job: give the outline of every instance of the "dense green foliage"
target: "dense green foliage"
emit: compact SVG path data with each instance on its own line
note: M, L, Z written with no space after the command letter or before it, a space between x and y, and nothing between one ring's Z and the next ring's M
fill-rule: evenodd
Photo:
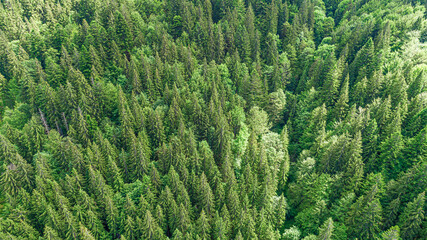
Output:
M353 239L427 239L426 195L427 179L427 2L423 0L221 0L1 0L0 5L0 239L59 240L64 239L255 239L330 240Z

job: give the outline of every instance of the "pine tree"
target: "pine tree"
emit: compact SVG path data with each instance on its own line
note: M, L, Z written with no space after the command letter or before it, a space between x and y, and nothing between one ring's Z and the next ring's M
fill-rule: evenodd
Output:
M369 38L365 44L358 52L355 57L355 58L349 67L350 75L350 85L353 85L359 79L361 79L365 77L369 78L373 72L376 68L375 63L376 65L374 49L374 44L372 38Z
M32 186L33 180L33 167L18 154L11 143L4 136L0 134L0 143L2 143L2 155L1 153L0 158L2 161L2 169L0 177L0 188L6 193L10 194L11 196L15 196L22 187L28 189Z
M221 166L231 154L231 134L229 131L229 127L228 122L225 118L221 116L217 124L215 124L216 126L215 132L214 132L212 140L213 140L212 149L214 153L215 160L217 161L217 164Z
M296 226L292 226L291 228L285 230L282 237L286 240L296 240L300 239L301 232L299 230Z
M172 239L175 240L183 240L185 239L182 233L177 229L176 229L173 234Z
M156 239L161 239L164 237L162 231L162 229L160 229L155 219L151 214L152 213L148 210L147 210L144 217L143 222L143 227L142 231L143 233L142 237L145 239L151 239L149 240Z
M386 137L390 136L394 133L401 133L401 126L402 122L401 119L402 117L400 109L401 109L400 104L399 104L396 109L392 114L392 115L389 120L389 122L385 127L383 134L383 136L387 136Z
M279 89L275 92L273 92L269 94L268 104L266 107L266 109L270 116L273 123L278 124L282 123L283 119L283 112L285 108L286 104L286 97L282 89Z
M2 174L0 180L1 187L3 191L9 194L13 195L17 192L19 188L19 183L16 174L14 174L14 171L11 171L11 168L15 168L15 167L14 163L12 166L12 164L8 166L5 164L3 164L2 169Z
M363 218L360 223L356 226L354 227L357 229L358 233L359 236L365 238L369 239L375 236L379 231L382 218L381 217L381 212L382 210L380 202L378 200L374 200L374 201L368 203L363 212L361 216Z
M351 95L352 102L356 103L356 105L360 106L364 106L367 101L368 83L368 79L365 77L355 84L352 96Z
M105 201L105 207L106 220L111 236L114 236L118 231L118 224L119 226L118 220L119 222L118 215L118 210L111 198L108 196L106 196L104 201Z
M122 49L127 50L132 46L132 32L128 23L122 13L118 11L116 11L114 15L115 15L115 19L114 21L117 39L115 40L120 40L120 44Z
M384 227L387 228L394 226L395 223L397 219L401 205L400 197L399 197L391 201L389 205L384 212L384 218L385 222L384 223Z
M381 234L381 239L384 240L393 240L400 239L400 230L398 226L394 226L389 229Z
M427 157L427 127L425 127L419 132L418 132L416 136L408 140L406 147L402 150L402 154L404 159L408 159L407 163L405 165L405 171L409 163L409 165L414 165L423 160L421 159L426 159Z
M311 232L315 232L320 226L323 213L326 211L326 205L324 200L319 200L321 201L316 202L313 207L309 207L299 212L295 218L296 222L300 227L302 235L307 235Z
M282 193L276 203L275 213L276 221L275 220L276 225L276 229L281 229L281 228L285 222L286 218L287 208L288 210L288 205L286 200L283 194Z
M231 220L234 220L238 218L240 210L240 202L236 191L233 187L232 189L229 189L227 199L227 206L228 210L230 213Z
M44 237L48 240L58 240L62 239L58 236L58 234L55 230L50 227L46 225L44 231Z
M227 229L226 223L223 219L219 214L217 211L213 220L212 231L212 235L213 239L226 239L228 234Z
M337 98L339 93L338 90L340 82L340 78L342 73L340 73L341 69L338 69L339 67L333 54L331 54L325 62L326 68L329 68L329 70L326 74L324 82L322 87L322 91L324 96L324 101L327 105L328 106L332 106L335 102ZM340 96L341 98L341 94L340 92Z
M366 194L362 196L352 205L349 213L347 219L347 224L350 228L350 235L355 236L362 237L368 239L375 237L379 233L382 222L382 207L378 197L379 188L378 184L374 184L371 188Z
M191 228L191 223L188 211L186 209L182 203L181 203L179 207L177 215L177 219L175 220L177 229L184 233L190 232Z
M157 220L159 227L162 231L164 233L166 233L167 229L167 220L163 210L161 206L159 205L157 205L155 211L155 219Z
M270 223L266 218L265 210L264 212L262 208L258 221L259 223L257 229L259 239L278 239Z
M132 179L141 179L144 175L148 173L148 165L150 161L151 153L147 135L146 136L145 131L141 131L137 139L131 131L131 136L129 150L130 153L128 166L132 169L133 174L132 175Z
M153 148L157 148L160 147L165 140L165 129L163 123L163 118L161 110L158 107L155 111L151 110L148 116L148 123L147 121L148 131L147 133L151 138Z
M332 239L334 228L334 223L332 219L333 218L328 218L324 223L319 229L319 233L317 237L318 240L328 240Z
M373 171L377 166L377 162L378 158L377 154L378 146L378 130L377 123L375 119L371 120L369 120L362 135L362 141L363 147L362 158L363 160L366 164L366 171L369 172Z
M334 118L336 119L340 119L344 118L346 113L348 109L349 93L349 77L348 74L344 81L341 88L338 100L337 101L335 104L334 111Z
M424 72L425 71L420 71L414 80L410 83L408 88L407 90L409 99L412 99L424 91L427 85L426 78Z
M239 230L235 237L236 240L243 240L243 237L240 231L241 230Z
M388 178L392 178L396 177L397 173L402 169L400 158L401 151L403 147L402 136L399 132L394 132L391 136L386 139L380 146L380 150L381 154L380 153L379 159L381 162L382 168L386 171Z
M85 240L95 240L95 238L88 229L84 226L80 224L80 237L81 235L80 239Z
M170 125L170 129L173 130L178 128L179 122L179 121L183 119L183 115L180 107L176 98L177 97L173 97L172 102L169 108L169 113L168 113Z
M256 233L255 223L252 217L248 213L246 214L245 214L243 219L242 219L238 221L242 221L243 225L243 229L242 232L243 236L247 239L251 239L258 240L258 237Z
M425 192L422 192L411 202L408 203L405 209L402 214L399 218L399 225L401 228L401 237L405 239L416 239L419 234L420 234L422 222L425 217L424 213L425 197Z
M278 175L278 189L279 191L283 191L285 190L285 186L287 182L290 168L290 161L288 149L289 141L287 125L286 124L282 130L281 135L281 137L280 135L283 145L283 158L280 164Z
M247 83L245 83L246 91L242 94L247 97L247 99L249 106L261 106L263 105L264 95L263 97L264 92L262 82L262 80L257 70L256 69L256 64L254 61L252 68L251 75L247 77Z
M210 228L209 221L203 209L200 214L199 218L197 221L197 232L200 238L203 239L209 239L210 237Z
M364 166L361 155L362 149L362 140L361 133L359 130L356 134L351 142L348 147L348 159L345 165L345 171L343 174L343 178L344 182L343 184L347 190L356 189L359 187L361 179L363 178L364 170Z
M121 172L119 168L116 163L112 160L111 156L108 156L108 159L106 164L108 171L107 169L106 180L107 178L109 182L108 182L114 189L119 191L119 190L123 188L124 182Z
M268 33L277 34L278 18L278 12L279 10L277 5L279 4L274 0L273 0L270 5L269 8L268 18L267 27L268 25L267 31Z
M198 197L201 209L208 215L206 216L211 216L214 212L214 206L215 208L214 200L214 196L204 173L204 172L201 173L198 193Z
M303 137L301 140L304 149L308 149L312 147L317 137L321 137L324 135L326 124L326 117L327 113L326 106L324 103L323 105L314 109L311 114L311 118L309 124L309 125L304 131Z

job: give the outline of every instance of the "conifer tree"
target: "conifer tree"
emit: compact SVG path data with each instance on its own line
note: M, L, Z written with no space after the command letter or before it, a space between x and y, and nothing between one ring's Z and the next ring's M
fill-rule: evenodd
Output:
M223 239L227 238L228 233L226 224L227 224L219 214L217 211L213 220L212 229L212 235L213 239Z
M58 236L58 234L55 230L48 226L46 226L44 230L44 237L48 240L58 240L62 239Z
M204 211L207 216L211 216L214 212L214 205L215 207L214 200L214 196L204 173L203 171L200 177L200 180L198 193L198 197L202 211Z
M370 1L304 0L282 1L230 0L110 1L102 6L99 0L47 1L18 0L0 2L0 239L64 239L305 239L427 239L427 220L425 214L427 140L426 78L425 69L427 33L424 4L416 5L417 1Z
M275 212L276 222L275 220L276 225L276 229L281 229L281 228L285 222L286 218L287 208L288 210L288 205L286 200L283 194L282 193L276 203Z
M359 198L351 207L349 215L347 219L348 226L351 226L351 230L350 234L353 236L359 236L365 238L371 238L375 236L379 233L382 222L382 207L378 197L379 188L378 184L374 184L369 191L369 192Z
M245 214L243 219L242 220L244 225L243 226L243 230L242 232L246 239L258 239L258 237L256 233L255 223L252 217L247 213L248 214Z
M402 154L405 159L408 159L409 164L416 164L422 160L427 158L427 127L424 127L415 137L409 140L405 148L402 150Z
M327 113L326 106L324 103L322 106L318 107L312 111L309 125L304 132L302 142L305 143L304 146L305 149L310 148L313 144L318 136L320 135L320 136L324 135L326 124L326 117Z
M142 237L145 239L162 239L163 236L162 231L159 227L154 217L152 216L150 211L148 210L147 210L144 217L143 222L143 227L142 231L143 233Z
M394 226L389 229L381 234L381 239L386 240L400 239L400 230L398 226Z
M353 85L356 81L365 77L370 77L373 72L376 68L375 64L376 64L375 60L374 45L372 38L369 38L366 42L364 46L358 51L353 61L350 65L349 67L350 71L350 84Z
M349 190L353 189L353 190L358 188L364 172L364 165L361 157L362 147L362 140L361 133L357 131L356 135L349 145L348 148L349 153L348 153L348 159L346 163L345 170L344 174L343 172L344 184L345 188Z
M253 63L251 74L251 75L246 78L247 79L247 83L245 83L246 89L245 88L245 93L242 95L247 96L247 100L249 104L249 106L262 106L264 97L263 94L264 93L263 89L262 80L258 72L255 67L256 63Z
M395 177L397 172L401 170L401 162L399 161L402 148L403 148L402 137L400 133L401 132L394 132L391 136L386 139L382 144L381 142L380 149L381 153L379 157L384 170L388 173L387 176L391 177L389 178L393 178Z
M339 96L334 108L334 118L336 119L340 119L344 118L344 114L345 114L348 108L349 95L349 76L347 75L342 85Z
M339 67L334 57L335 56L329 56L326 62L324 63L328 66L325 67L330 69L329 70L325 75L325 79L322 87L322 91L325 97L325 101L327 105L328 106L332 106L335 102L338 97L339 93L341 98L341 94L338 90L340 82L340 78L342 73L339 71L342 71Z
M395 222L396 222L398 213L399 213L399 209L401 204L400 197L399 197L391 201L389 205L384 212L384 220L385 220L384 224L385 228L391 227L394 226Z
M415 239L420 233L422 225L422 221L423 221L425 217L424 213L425 197L425 192L422 192L411 202L408 203L405 209L402 214L399 218L399 225L401 228L401 237L405 239Z
M189 214L183 204L181 203L178 209L177 215L175 221L177 229L184 233L187 233L187 231L191 230L191 224L189 216Z
M413 81L410 84L407 90L408 94L408 98L411 99L424 91L426 87L426 79L424 71L420 71Z
M84 226L80 224L80 235L82 240L95 240L95 238L88 229Z
M285 184L287 183L289 170L290 170L290 160L288 148L289 142L288 130L286 124L282 130L280 138L281 138L283 145L283 155L284 155L279 167L278 178L278 190L284 190Z
M198 220L197 221L197 230L198 234L201 239L209 239L210 237L210 227L208 219L204 211L203 209Z
M297 227L293 226L290 228L285 230L282 236L284 238L282 239L291 240L295 240L300 239L300 237L301 233Z
M333 218L328 218L324 223L320 229L319 227L319 234L317 237L317 239L322 240L328 240L332 239L334 227L334 223L332 219Z

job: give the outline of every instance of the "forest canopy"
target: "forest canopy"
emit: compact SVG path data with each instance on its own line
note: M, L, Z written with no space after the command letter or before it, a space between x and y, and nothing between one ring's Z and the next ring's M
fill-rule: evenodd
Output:
M408 240L427 239L426 195L427 183L427 0L53 0L0 0L0 239L10 240L179 239L341 240L350 239Z

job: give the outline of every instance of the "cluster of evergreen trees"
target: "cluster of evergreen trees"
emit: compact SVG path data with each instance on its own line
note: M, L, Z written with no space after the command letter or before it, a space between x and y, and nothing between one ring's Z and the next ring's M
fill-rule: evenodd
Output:
M427 239L426 195L427 177L427 2L423 0L182 0L1 0L0 5L0 239L57 240L64 239L264 239L308 240L371 239Z

